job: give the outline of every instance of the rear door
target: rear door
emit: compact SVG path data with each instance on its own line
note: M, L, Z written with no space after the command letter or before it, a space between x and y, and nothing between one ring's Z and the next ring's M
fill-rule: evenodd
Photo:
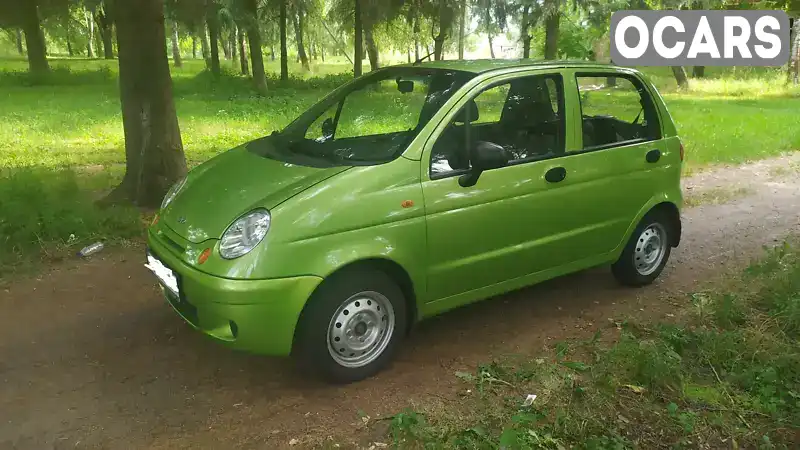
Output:
M562 160L569 186L576 194L563 208L565 227L574 230L573 244L581 247L591 254L603 254L611 252L618 247L632 221L643 206L654 196L661 185L657 179L667 161L657 110L649 91L635 74L606 70L594 72L575 71L568 77L572 88L567 91L577 97L573 99L578 120L572 122L577 128L579 146Z

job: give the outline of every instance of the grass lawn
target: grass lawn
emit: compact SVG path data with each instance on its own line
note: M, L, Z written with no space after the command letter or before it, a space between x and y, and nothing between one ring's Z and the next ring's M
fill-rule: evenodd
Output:
M574 448L597 449L656 448L796 448L800 414L800 248L787 245L777 247L722 292L695 293L674 313L676 323L638 323L618 319L586 341L559 342L538 359L516 357L486 362L473 373L457 372L453 375L463 381L463 398L444 409L433 407L427 411L404 410L391 418L390 437L398 448L421 449L553 449ZM527 393L538 395L532 403L526 404Z
M57 255L99 238L110 239L130 237L142 233L136 212L124 208L96 211L91 204L92 199L120 180L124 166L124 143L117 84L116 61L76 59L51 59L52 76L34 83L26 73L27 63L21 59L4 59L0 61L0 237L0 273L17 262L31 260L40 255ZM687 146L687 168L692 171L715 163L736 163L800 149L800 90L782 87L782 73L760 69L733 71L709 67L707 80L693 80L692 90L678 93L668 68L646 69L661 89ZM223 61L224 76L216 81L203 71L203 61L187 60L183 68L173 70L174 92L184 147L190 164L201 162L218 153L282 127L333 88L350 79L346 60L312 65L312 71L304 74L297 64L290 64L291 80L282 86L276 79L277 62L267 61L269 93L266 97L255 95L247 79L236 75L231 62Z

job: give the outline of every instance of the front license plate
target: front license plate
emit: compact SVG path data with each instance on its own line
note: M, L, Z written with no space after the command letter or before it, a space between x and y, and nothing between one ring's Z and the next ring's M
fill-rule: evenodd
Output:
M164 287L171 292L174 296L179 298L177 277L173 271L166 266L159 260L150 254L148 252L147 257L148 262L144 265L154 273Z

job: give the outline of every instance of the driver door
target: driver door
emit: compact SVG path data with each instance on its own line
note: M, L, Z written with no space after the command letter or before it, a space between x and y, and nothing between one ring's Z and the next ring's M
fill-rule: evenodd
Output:
M559 154L564 155L567 138L563 79L559 74L527 75L511 74L477 88L423 155L423 181L427 226L428 258L428 302L436 301L565 264L573 260L564 235L568 233L559 211L572 193L565 183L548 183L544 174L559 165ZM477 139L504 146L513 156L508 166L482 172L476 184L464 187L458 181L470 168L469 148ZM522 114L534 110L539 111L533 115Z

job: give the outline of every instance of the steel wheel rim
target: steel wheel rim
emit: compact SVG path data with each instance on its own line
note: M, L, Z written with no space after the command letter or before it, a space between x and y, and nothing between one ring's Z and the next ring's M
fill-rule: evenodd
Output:
M354 295L343 302L333 315L329 324L327 336L328 348L330 355L339 365L350 368L356 368L366 366L378 358L388 346L395 328L395 316L392 304L387 297L377 292L371 291L366 291Z
M651 274L661 265L667 250L667 234L665 229L660 223L654 223L645 228L636 241L633 258L634 267L639 274L643 276L647 276Z

